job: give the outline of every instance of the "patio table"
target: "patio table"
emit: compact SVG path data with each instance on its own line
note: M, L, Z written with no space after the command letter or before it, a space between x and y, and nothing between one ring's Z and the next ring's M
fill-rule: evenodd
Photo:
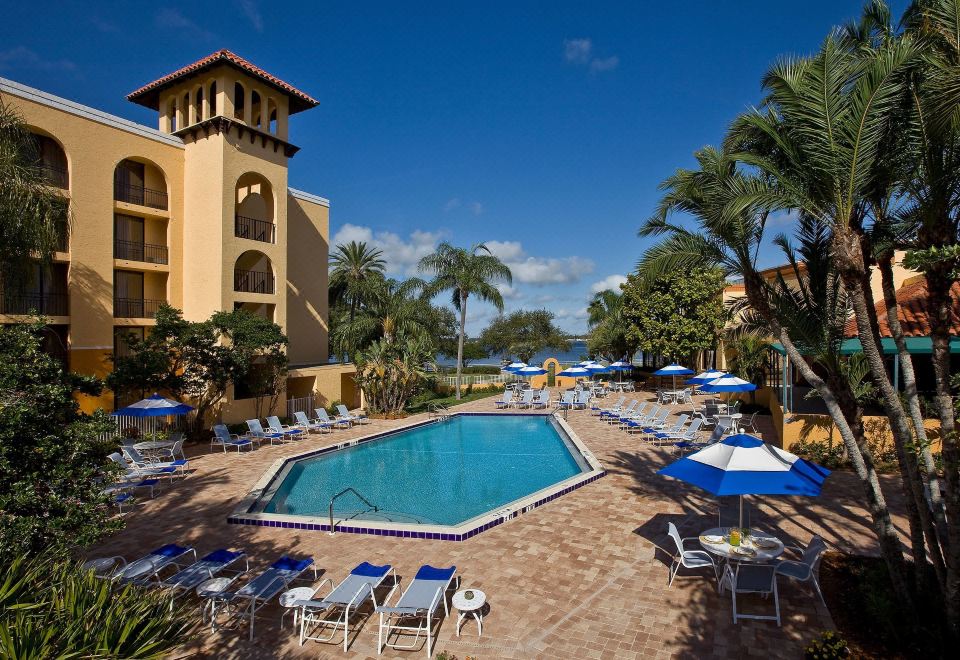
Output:
M143 441L145 442L134 443L133 448L139 451L144 452L156 451L172 447L174 443L170 441Z
M781 540L767 533L753 532L745 539L741 541L741 547L751 549L755 554L745 554L739 551L729 544L727 539L731 528L721 528L717 527L706 530L699 535L699 542L705 551L731 561L750 562L769 562L783 554L785 547ZM719 537L720 542L707 541L711 537ZM771 547L760 547L769 545Z
M742 413L725 413L717 415L717 421L729 420L730 424L729 433L734 434L739 433L739 420L742 419Z
M664 390L663 393L664 396L673 400L673 403L676 403L679 396L682 394L683 390Z

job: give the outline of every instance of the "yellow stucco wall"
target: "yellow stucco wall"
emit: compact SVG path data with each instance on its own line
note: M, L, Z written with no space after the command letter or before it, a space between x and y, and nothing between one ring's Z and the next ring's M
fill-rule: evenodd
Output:
M328 358L328 268L329 207L325 206L291 194L288 198L288 231L298 239L287 243L287 268L286 295L289 300L287 326L290 343L289 358L292 365L325 364Z

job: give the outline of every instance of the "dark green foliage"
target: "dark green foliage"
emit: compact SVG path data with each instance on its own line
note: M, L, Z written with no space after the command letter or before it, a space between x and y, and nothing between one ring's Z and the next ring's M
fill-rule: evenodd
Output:
M535 354L547 349L562 351L567 348L567 337L553 322L554 314L544 309L540 310L519 310L505 316L499 316L480 334L479 343L490 353L512 356L527 363Z
M197 617L190 601L180 601L171 609L169 596L165 592L130 586L115 591L111 582L95 578L91 571L84 571L75 562L46 558L18 559L0 564L4 580L0 584L0 657L21 659L72 658L162 658L185 642Z
M120 524L110 520L108 501L95 481L101 476L109 446L98 440L98 434L114 428L103 412L90 417L81 413L73 394L99 395L102 386L96 379L64 372L60 362L42 351L42 322L38 323L0 327L0 488L0 561L8 561L13 557L40 550L49 555L63 555L73 548L91 543L117 528Z

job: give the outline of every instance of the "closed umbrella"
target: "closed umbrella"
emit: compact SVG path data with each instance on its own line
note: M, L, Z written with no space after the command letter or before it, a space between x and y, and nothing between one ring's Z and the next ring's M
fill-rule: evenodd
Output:
M689 483L717 496L740 496L740 527L743 528L743 495L789 495L816 496L820 494L822 485L830 470L766 443L756 437L744 433L731 436L676 461L658 471L657 474L673 477Z
M694 371L676 363L672 363L654 372L653 375L658 376L672 376L673 388L676 391L676 376L692 375Z

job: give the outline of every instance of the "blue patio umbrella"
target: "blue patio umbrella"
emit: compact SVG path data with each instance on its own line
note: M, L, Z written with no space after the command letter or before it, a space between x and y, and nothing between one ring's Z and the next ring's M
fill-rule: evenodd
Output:
M727 375L725 372L712 369L700 373L686 381L687 384L696 385L704 385L723 376Z
M529 377L546 374L548 372L544 369L539 367L533 366L527 366L520 368L513 371L516 375L523 377Z
M677 376L691 375L695 372L674 362L652 373L656 376L671 376L673 380L673 389L676 390L676 384L675 380Z
M502 370L507 372L514 373L518 369L524 368L529 365L523 362L513 362L502 368Z
M585 369L589 372L591 376L596 375L608 373L611 371L607 366L600 363L595 362L590 364L584 365L584 369Z
M706 392L719 393L725 392L727 393L753 391L757 389L757 385L744 380L730 374L724 374L724 375L700 387L700 391ZM728 395L728 403L730 398Z
M608 368L615 371L629 371L633 369L634 365L629 362L621 361L616 361L618 362L611 363Z
M195 409L192 406L165 398L157 393L147 398L123 408L114 411L110 416L151 417L159 417L183 415Z
M740 528L743 520L742 501L743 495L791 495L816 496L820 494L822 485L830 470L766 443L756 437L744 434L730 436L676 461L659 470L657 474L673 477L689 483L717 496L728 496L735 495L740 497Z
M577 364L579 365L576 366L584 367L591 364L593 364L597 361L590 359L583 361Z
M556 374L556 376L573 377L577 379L590 376L590 372L582 366L574 366L573 367L569 367Z

